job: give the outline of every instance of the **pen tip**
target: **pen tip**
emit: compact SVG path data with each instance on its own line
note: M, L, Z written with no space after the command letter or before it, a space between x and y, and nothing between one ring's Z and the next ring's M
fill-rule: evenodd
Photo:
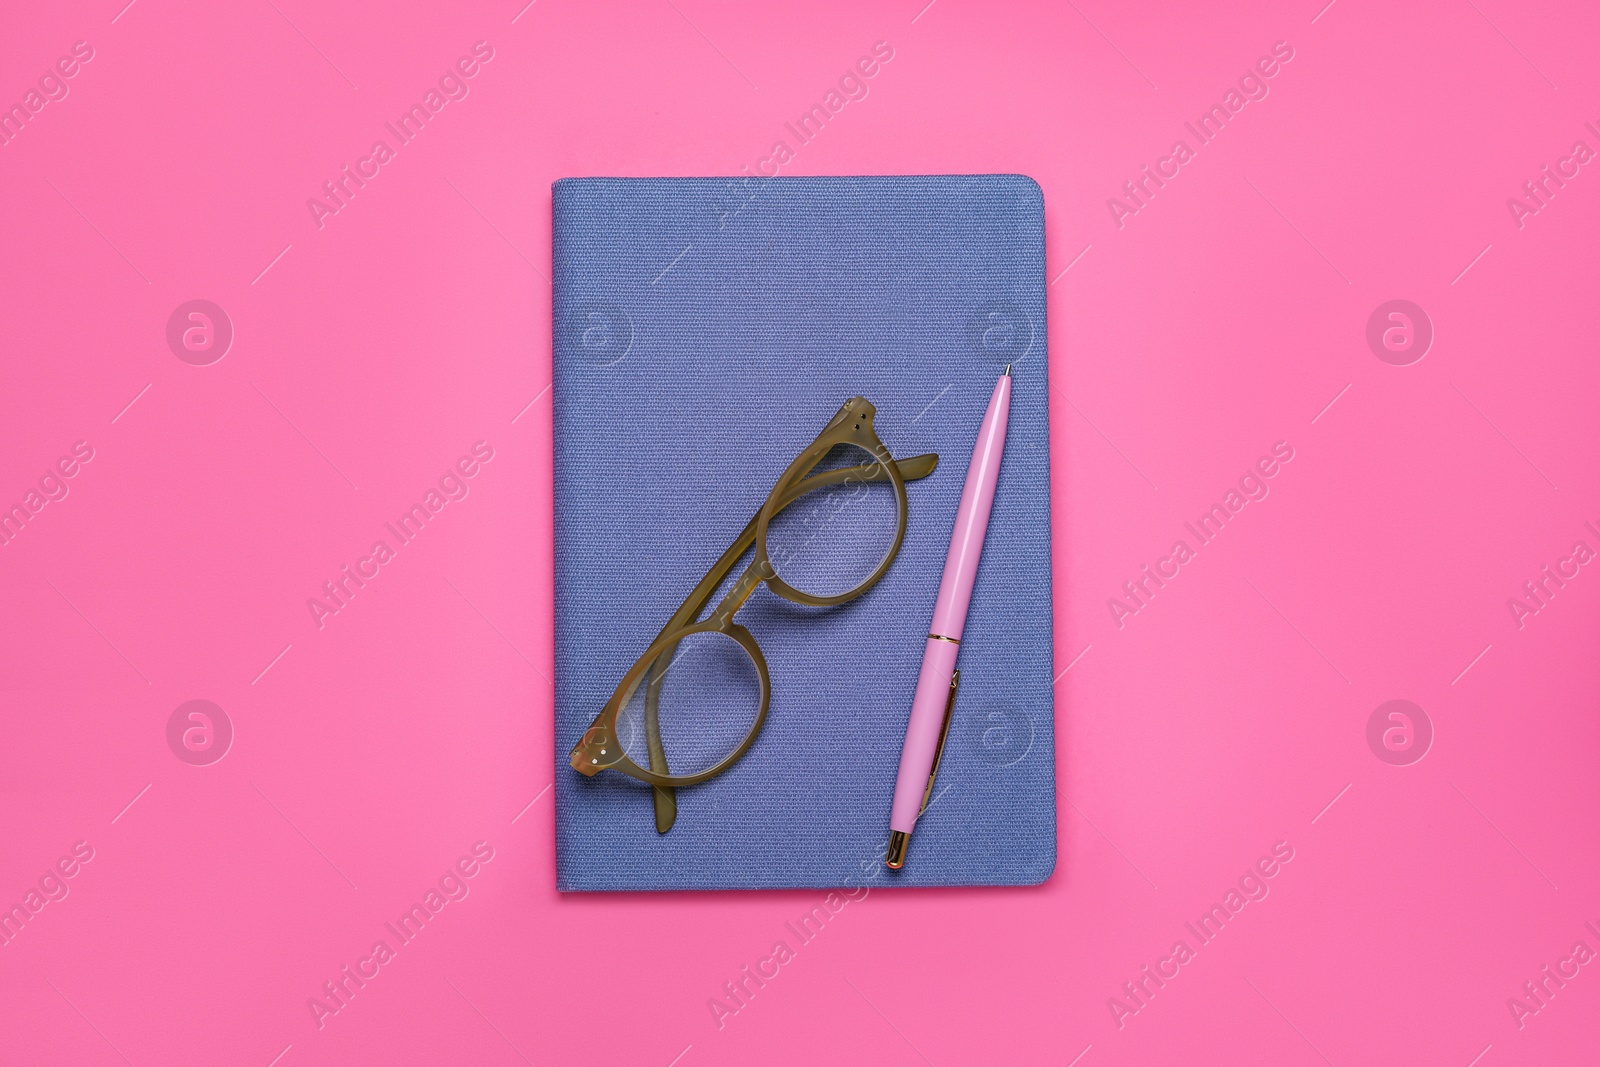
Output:
M1011 370L1012 366L1011 364L1007 364L1003 372L1003 376L1011 377Z
M901 869L905 861L907 847L909 842L909 834L901 831L892 831L886 857L886 867L895 870Z

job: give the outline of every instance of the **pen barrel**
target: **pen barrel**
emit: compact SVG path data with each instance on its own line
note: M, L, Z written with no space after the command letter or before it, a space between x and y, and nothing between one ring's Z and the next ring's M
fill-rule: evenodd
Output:
M949 685L955 668L959 646L951 641L930 638L926 645L899 767L890 823L890 829L910 833L914 828L933 764L949 698Z
M959 639L963 632L997 485L1007 428L1012 378L1007 374L999 379L981 424L959 505L931 626L930 633Z

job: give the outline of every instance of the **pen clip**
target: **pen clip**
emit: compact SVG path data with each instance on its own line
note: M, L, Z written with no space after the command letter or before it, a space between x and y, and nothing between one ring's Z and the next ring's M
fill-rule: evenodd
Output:
M960 672L958 668L952 674L946 708L928 781L918 814L919 818L926 811L929 805L935 780L942 761L942 757L948 735L959 686Z

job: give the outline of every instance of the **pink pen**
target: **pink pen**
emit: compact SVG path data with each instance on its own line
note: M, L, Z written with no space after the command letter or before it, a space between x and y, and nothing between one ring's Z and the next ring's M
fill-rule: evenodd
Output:
M959 680L956 661L992 506L1005 442L1012 383L1009 364L997 383L980 428L959 506L908 724L891 810L891 834L885 863L893 870L903 867L910 836L918 818L927 805L948 729Z

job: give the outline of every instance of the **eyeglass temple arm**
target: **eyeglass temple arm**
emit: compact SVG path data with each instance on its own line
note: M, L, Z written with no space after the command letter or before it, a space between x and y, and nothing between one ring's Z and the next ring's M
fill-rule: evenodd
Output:
M664 626L655 640L693 622L740 558L754 543L760 514L759 510ZM889 479L888 471L877 463L831 470L805 478L791 487L780 497L778 511L810 491L853 479L880 481ZM648 676L645 712L646 739L652 770L663 775L669 772L660 738L658 718L660 691L666 672L657 673L653 663ZM658 833L667 833L676 817L675 793L672 787L655 786L653 790ZM904 482L909 482L931 475L938 464L938 454L929 453L894 462ZM753 573L754 562L718 609L737 608L750 594L758 580ZM672 646L662 653L669 663L677 646Z

